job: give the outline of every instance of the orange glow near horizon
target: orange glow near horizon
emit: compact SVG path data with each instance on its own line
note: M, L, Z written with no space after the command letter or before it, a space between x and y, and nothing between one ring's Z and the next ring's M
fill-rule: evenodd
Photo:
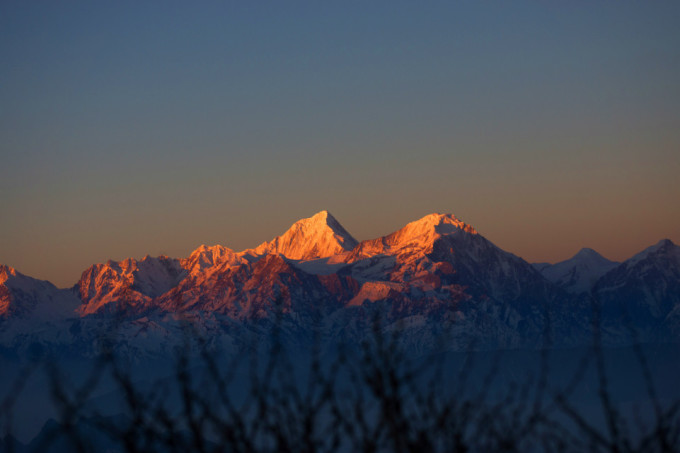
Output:
M571 4L444 2L428 6L400 0L359 6L327 2L310 5L215 2L197 7L186 2L163 9L147 2L72 3L0 2L0 252L0 262L31 276L70 287L91 264L152 254L185 257L201 244L220 244L238 251L254 247L283 233L294 221L328 209L358 241L386 235L431 212L451 212L495 244L531 262L565 260L585 246L620 262L665 237L680 243L680 90L679 29L680 2L581 5Z

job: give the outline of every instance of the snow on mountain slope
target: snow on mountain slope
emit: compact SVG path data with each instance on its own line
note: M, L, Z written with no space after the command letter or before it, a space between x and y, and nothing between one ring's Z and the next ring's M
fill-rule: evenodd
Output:
M295 223L282 235L277 237L271 241L263 243L252 251L255 255L276 254L281 254L290 259L299 260L308 260L333 256L350 250L356 246L357 242L328 211L322 211L309 218L300 220Z
M48 281L38 280L24 275L9 266L0 265L0 318L8 319L17 318L46 320L55 319L66 316L74 316L78 301L69 290L60 290Z
M446 257L432 259L432 254L442 239L462 235L478 235L474 229L450 214L430 214L388 235L375 239L362 241L348 254L343 256L344 261L350 265L347 270L357 281L364 282L365 287L361 294L373 294L367 300L376 300L376 295L386 291L378 288L391 288L394 295L394 288L389 285L377 285L375 281L390 281L400 283L407 292L413 290L418 294L429 291L442 290L445 298L445 288L442 288L442 276L449 276L455 272ZM360 294L352 301L355 305L360 299Z
M220 245L210 246L202 245L192 252L189 257L180 260L181 266L188 271L190 275L195 275L207 269L219 266L226 262L235 263L239 260L234 251L226 247Z
M150 303L164 312L210 311L240 320L270 318L277 305L294 318L310 319L322 315L327 316L345 307L384 307L393 323L414 316L432 323L445 314L448 319L459 319L463 310L468 318L484 323L491 339L501 331L511 344L518 344L520 337L511 330L519 326L523 336L539 331L546 304L560 298L551 292L552 286L527 263L515 256L499 249L481 236L471 227L449 214L431 214L387 236L358 244L349 252L340 247L338 254L325 258L317 258L319 248L309 243L304 233L294 236L316 222L301 221L281 237L259 248L258 259L248 259L250 250L236 256L244 259L206 267L203 271L185 278L179 285ZM331 337L342 331L343 326L334 322L344 317L336 315L328 332ZM480 319L479 309L498 313L493 316L484 314ZM292 259L284 254L295 257L312 255L310 260ZM323 222L329 218L317 215Z
M576 294L589 291L598 279L609 271L620 264L617 262L611 261L605 258L594 250L589 248L583 248L579 252L569 259L555 264L542 263L534 264L534 267L542 273L547 279L568 291Z
M498 341L506 347L516 347L526 342L528 338L540 339L547 316L551 316L554 329L564 344L572 343L585 329L579 317L583 308L580 303L575 303L569 311L564 308L571 302L569 296L550 283L526 261L497 247L471 227L450 214L430 214L386 236L362 242L345 257L348 267L339 271L350 275L361 284L360 290L348 305L366 308L377 303L383 311L390 314L392 322L418 317L419 321L414 324L422 332L422 323L450 322L449 331L464 336L483 333L485 343Z
M438 214L434 213L408 224L402 228L388 235L376 239L363 241L356 246L346 258L347 263L380 255L407 255L414 251L418 253L431 253L434 242L444 235L454 234L460 232L471 234L478 234L473 228L450 214Z
M672 241L665 239L637 254L601 277L596 284L594 290L597 300L602 308L603 325L611 332L626 332L632 328L638 332L642 341L677 339L680 335L680 246L675 245Z
M173 289L157 299L154 304L163 311L184 313L194 311L205 311L222 314L236 320L273 319L277 311L288 314L294 313L298 315L314 313L319 317L322 312L339 307L336 297L328 291L325 282L330 280L306 273L297 268L280 254L269 254L254 262L245 261L237 265L224 266L218 271L203 274L197 278L187 278Z
M66 289L59 289L49 282L31 278L20 273L8 266L0 265L0 345L20 349L42 342L52 343L66 341L69 336L68 328L73 319L77 318L76 311L80 301L73 291Z
M680 246L676 245L669 239L663 239L655 244L636 254L624 262L626 268L636 267L639 263L649 259L656 260L662 260L666 264L670 266L664 270L661 266L659 269L667 276L673 278L679 278L677 264L680 259Z
M520 258L497 247L478 233L474 228L450 214L431 214L409 224L397 231L381 238L361 242L347 257L346 261L353 264L352 275L360 281L368 281L377 279L406 282L426 287L438 287L444 282L462 285L478 290L479 295L501 299L518 297L523 283L529 282L540 287L544 286L543 278L530 265Z
M607 309L623 304L643 313L633 319L648 328L662 324L680 336L680 274L677 247L669 241L660 242L606 273L602 270L615 264L586 249L567 262L536 267L494 245L470 226L450 214L430 214L386 236L358 243L326 210L310 218L300 220L280 236L255 248L238 253L223 246L200 246L186 258L148 257L95 265L86 270L73 290L58 290L50 284L24 277L7 267L0 268L0 314L23 312L29 320L37 313L32 307L51 307L43 301L60 300L59 308L73 302L72 312L60 314L65 324L51 330L67 336L63 341L90 353L106 320L121 322L114 330L125 337L120 344L142 357L144 348L163 349L185 322L195 323L211 334L238 343L240 332L253 330L264 334L277 321L304 338L321 322L326 339L358 341L371 331L374 315L383 315L387 329L405 328L404 334L421 348L431 347L447 334L451 345L469 344L469 339L476 336L486 347L519 347L540 345L548 320L557 344L570 345L590 341L590 304L583 294L570 294L540 273L537 268L570 290L598 276L597 293ZM21 340L27 344L56 337L39 329ZM73 321L73 309L79 303L78 320ZM605 309L606 314L614 325L615 318ZM35 294L17 299L16 294Z
M76 286L83 304L79 310L82 315L92 314L99 311L104 307L109 310L119 310L122 302L130 309L140 308L155 298L168 291L179 283L187 274L180 261L166 256L154 257L147 256L140 260L129 258L119 262L110 261L92 266L84 272Z

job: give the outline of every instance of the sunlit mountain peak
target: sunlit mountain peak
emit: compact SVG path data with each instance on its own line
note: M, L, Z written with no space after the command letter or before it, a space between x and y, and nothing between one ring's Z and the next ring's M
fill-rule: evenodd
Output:
M282 254L288 258L297 260L323 258L349 251L357 245L357 241L345 229L329 212L324 210L311 217L297 221L282 235L260 245L254 251L257 255L276 253Z

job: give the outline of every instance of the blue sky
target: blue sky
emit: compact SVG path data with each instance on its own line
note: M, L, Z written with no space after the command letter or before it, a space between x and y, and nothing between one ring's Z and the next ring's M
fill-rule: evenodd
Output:
M680 5L676 2L206 2L7 2L0 3L0 213L0 262L67 287L93 262L162 253L181 257L202 243L220 243L240 251L282 233L293 221L327 208L360 240L385 234L430 212L452 212L500 246L531 261L566 259L583 246L593 247L613 259L622 259L664 237L680 242L680 83Z

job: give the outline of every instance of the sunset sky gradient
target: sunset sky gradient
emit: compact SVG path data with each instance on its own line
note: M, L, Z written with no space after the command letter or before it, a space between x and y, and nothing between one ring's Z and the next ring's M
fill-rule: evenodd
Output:
M452 212L500 247L531 261L562 261L588 245L611 259L622 260L663 238L680 241L680 2L351 2L102 2L2 1L0 11L0 262L63 287L73 285L87 266L110 259L165 254L181 258L200 245L218 243L241 251L282 233L295 221L327 208L358 240L385 235L430 212Z

